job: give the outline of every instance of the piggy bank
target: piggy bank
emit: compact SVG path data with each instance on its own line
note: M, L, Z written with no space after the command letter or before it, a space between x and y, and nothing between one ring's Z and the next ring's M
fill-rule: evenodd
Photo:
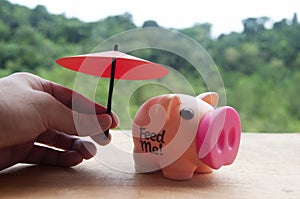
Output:
M240 119L237 112L234 108L227 106L217 108L218 100L218 94L214 92L208 92L198 95L197 97L181 94L168 94L154 97L145 102L138 110L134 118L132 129L134 146L133 153L133 157L136 171L144 173L161 170L163 175L168 179L179 180L186 180L192 178L195 173L207 173L212 172L212 169L218 169L224 165L230 165L235 159L237 155L240 143L241 129Z

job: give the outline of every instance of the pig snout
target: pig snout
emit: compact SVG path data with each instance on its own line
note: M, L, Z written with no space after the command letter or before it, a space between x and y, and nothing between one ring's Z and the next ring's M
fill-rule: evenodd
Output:
M236 110L229 106L225 106L208 112L202 119L199 125L196 137L196 142L198 155L200 160L205 164L214 169L217 169L224 165L228 165L232 163L235 159L237 155L240 142L241 129L240 118Z

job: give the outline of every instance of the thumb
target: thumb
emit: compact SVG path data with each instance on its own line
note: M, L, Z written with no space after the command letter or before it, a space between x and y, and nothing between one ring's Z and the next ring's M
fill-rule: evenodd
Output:
M76 111L73 111L64 105L49 94L44 94L48 96L45 103L41 103L42 105L41 114L47 129L55 129L64 133L72 135L85 136L90 136L102 133L108 129L112 127L112 119L110 115L105 113L99 114L90 114L80 113Z

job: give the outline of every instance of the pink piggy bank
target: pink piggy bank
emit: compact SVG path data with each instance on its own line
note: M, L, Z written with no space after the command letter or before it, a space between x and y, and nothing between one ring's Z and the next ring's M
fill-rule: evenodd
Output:
M239 149L241 130L240 119L236 110L228 106L217 108L218 100L218 94L214 92L207 92L195 97L182 94L168 94L154 97L143 104L139 109L135 115L132 129L133 134L134 150L133 156L135 164L135 171L145 173L160 170L166 178L176 180L184 180L192 178L194 173L209 173L213 169L217 169L224 165L230 165L235 159Z

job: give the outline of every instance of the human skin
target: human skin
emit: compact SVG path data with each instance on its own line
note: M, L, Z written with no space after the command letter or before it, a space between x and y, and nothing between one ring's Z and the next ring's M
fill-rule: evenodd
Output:
M110 115L106 113L106 108L67 88L29 73L16 73L0 79L0 170L7 168L18 163L39 164L70 167L78 164L85 159L89 159L96 154L96 147L92 142L86 141L79 137L90 136L96 140L103 136L103 132L108 129L117 127L118 121L117 116L113 113ZM76 101L76 108L71 106Z

